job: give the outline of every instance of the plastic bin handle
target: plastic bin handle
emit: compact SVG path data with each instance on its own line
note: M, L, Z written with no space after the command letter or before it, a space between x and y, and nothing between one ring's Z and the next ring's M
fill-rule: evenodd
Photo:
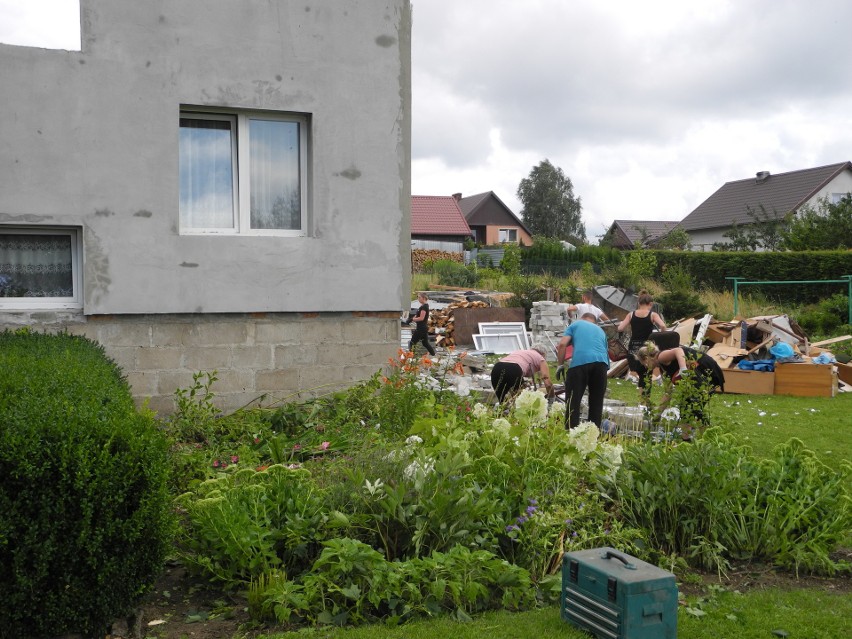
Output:
M637 569L636 565L630 562L626 556L622 554L612 550L608 550L603 554L603 559L617 559L624 563L625 567L630 570L635 570Z

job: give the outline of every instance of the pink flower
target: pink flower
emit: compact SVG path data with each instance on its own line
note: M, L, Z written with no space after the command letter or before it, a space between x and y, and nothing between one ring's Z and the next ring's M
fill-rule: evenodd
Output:
M259 437L255 437L254 439L254 443L257 444L259 444L261 440Z
M294 444L293 449L294 450L299 450L301 449L301 445L297 443L298 444Z
M231 462L235 464L238 463L239 459L239 457L235 455L231 456Z
M214 460L212 465L213 465L214 468L218 468L220 465L220 463L218 459L216 460Z
M330 444L330 442L329 441L325 441L320 444L320 449L322 450L326 450L329 448Z

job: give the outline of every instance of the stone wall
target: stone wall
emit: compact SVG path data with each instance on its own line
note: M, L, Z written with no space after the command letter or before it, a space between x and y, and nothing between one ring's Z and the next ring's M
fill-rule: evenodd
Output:
M138 405L147 401L149 407L163 415L174 411L174 390L192 386L194 373L217 371L218 381L212 386L216 405L227 413L263 396L264 405L287 399L307 398L340 389L366 379L386 365L389 358L395 355L400 341L399 312L208 314L84 316L80 314L56 312L52 313L6 314L0 317L0 330L36 325L35 330L83 335L103 345L107 354L124 370Z

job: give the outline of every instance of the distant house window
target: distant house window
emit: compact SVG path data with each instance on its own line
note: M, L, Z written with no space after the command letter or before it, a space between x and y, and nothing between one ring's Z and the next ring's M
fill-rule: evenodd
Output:
M307 117L246 113L214 113L182 111L180 115L179 160L180 188L180 232L186 234L305 235L307 211Z
M0 226L0 308L11 309L68 308L81 308L81 283L79 237L76 229L18 228Z
M831 193L830 202L833 204L837 204L845 197L849 196L851 193Z
M510 229L499 229L499 233L498 240L501 243L517 243L518 241L517 229L512 228Z

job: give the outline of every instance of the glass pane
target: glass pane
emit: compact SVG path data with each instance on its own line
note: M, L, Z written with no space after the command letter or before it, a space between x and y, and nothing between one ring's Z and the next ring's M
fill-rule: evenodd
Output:
M297 230L301 229L301 216L299 123L252 119L250 123L250 224L252 229L276 229Z
M235 228L234 203L233 156L233 122L229 120L199 119L181 117L180 122L179 156L180 192L180 219L182 228L207 229L231 229Z
M0 234L0 297L14 297L49 298L73 297L72 246L71 234L50 235L46 234Z

